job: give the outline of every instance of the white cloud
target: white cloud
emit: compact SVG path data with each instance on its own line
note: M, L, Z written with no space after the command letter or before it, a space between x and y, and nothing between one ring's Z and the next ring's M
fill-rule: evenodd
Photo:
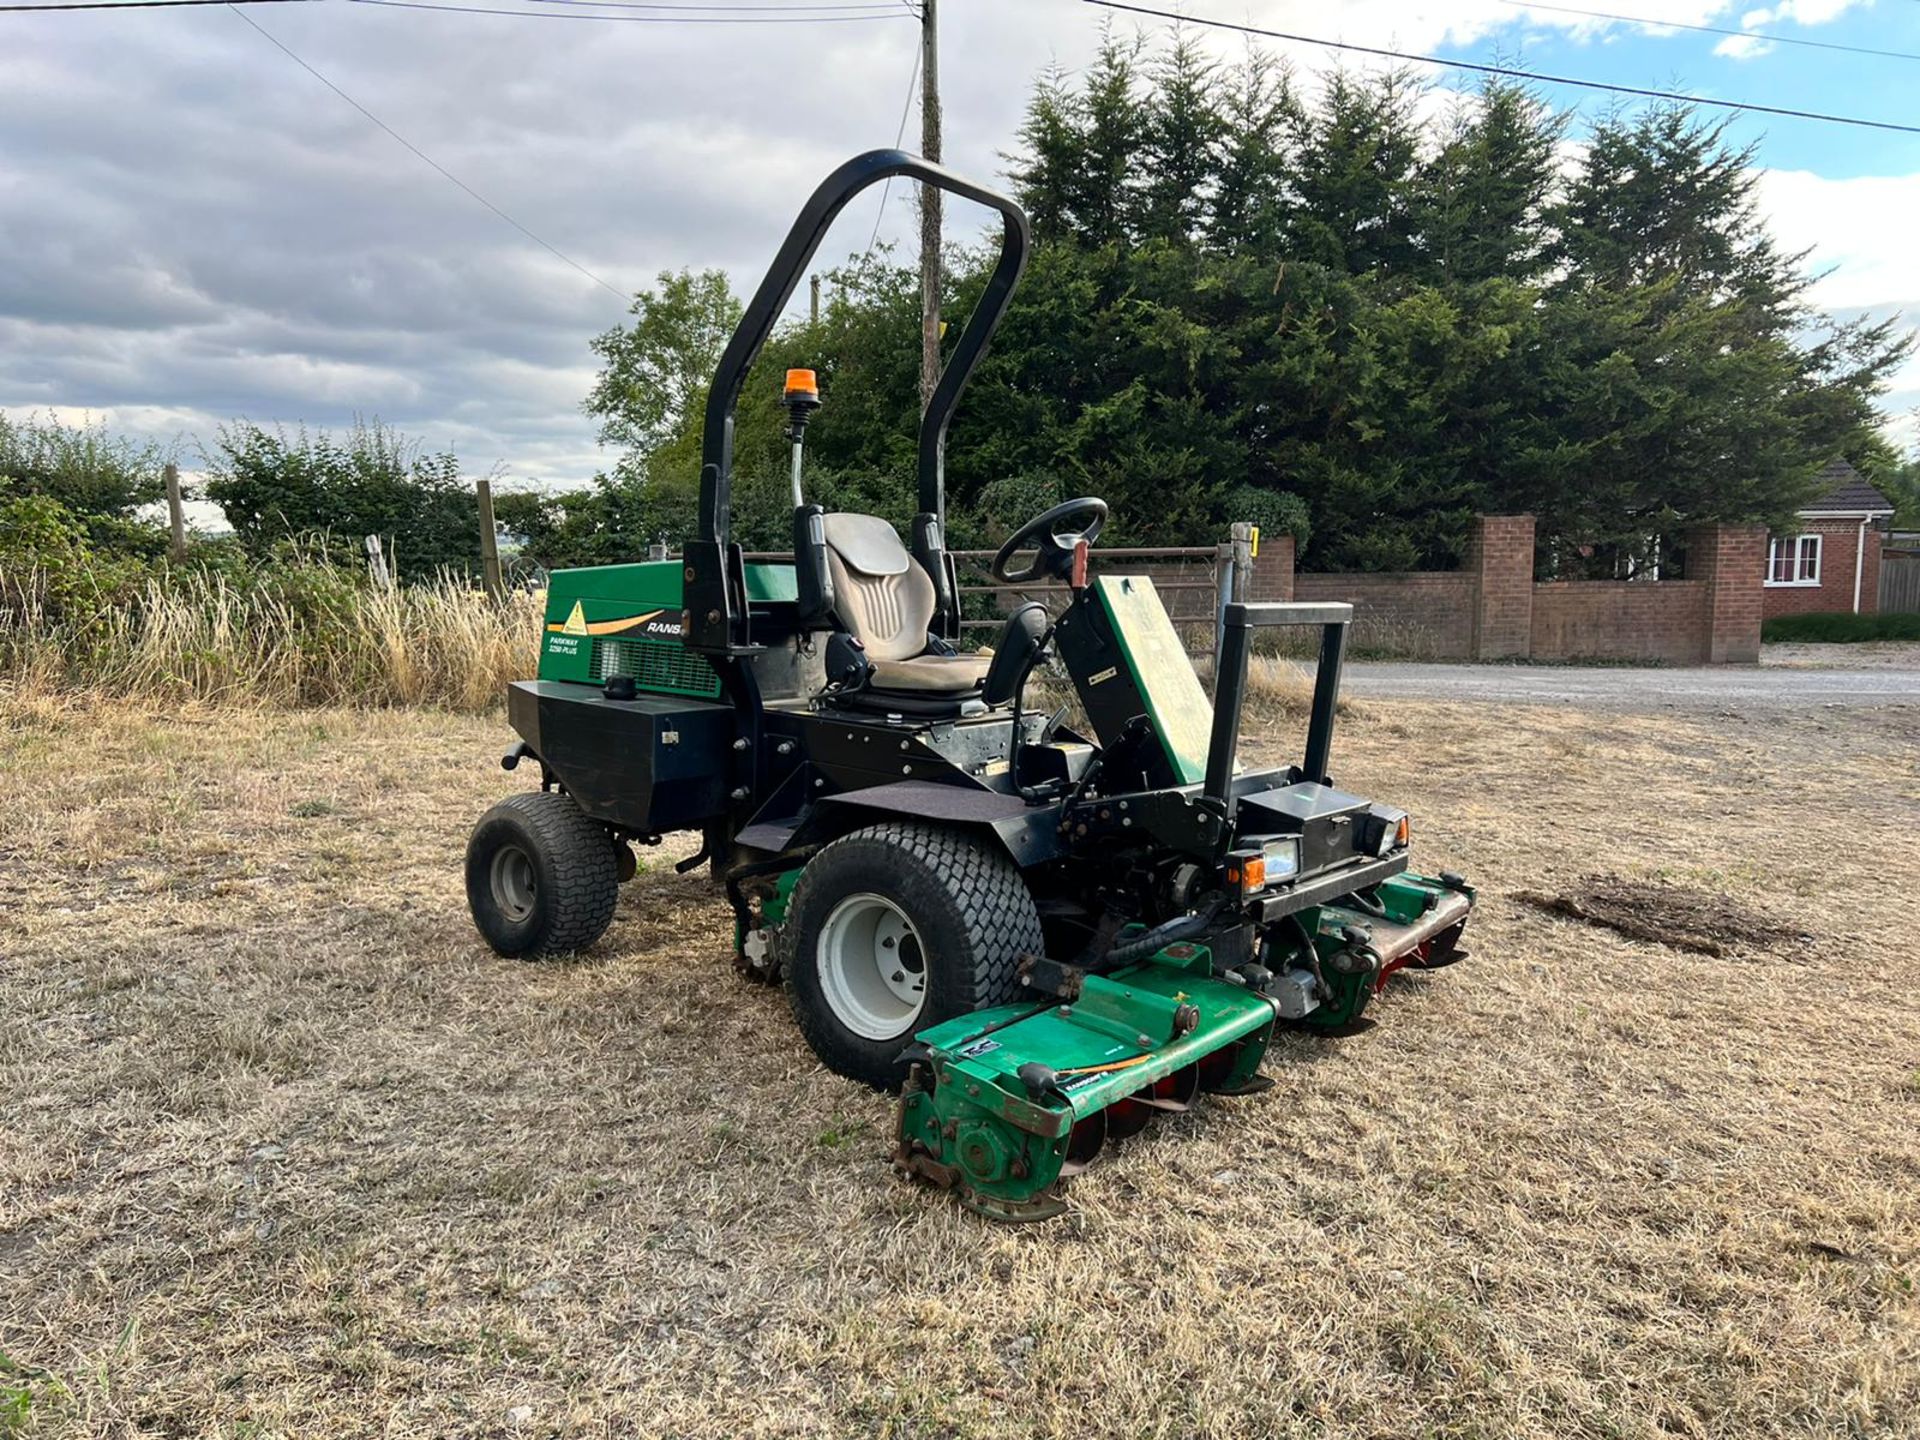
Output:
M1815 266L1830 271L1816 286L1812 297L1826 308L1845 309L1920 302L1920 260L1911 237L1920 232L1920 174L1831 179L1803 170L1762 170L1759 179L1759 199L1781 244L1790 250L1813 248Z
M1871 0L1782 0L1773 10L1773 18L1809 26L1828 23L1838 18L1847 11Z
M1811 263L1819 277L1808 298L1820 308L1842 317L1900 315L1904 329L1920 334L1920 264L1910 238L1920 226L1920 174L1832 179L1804 170L1763 170L1759 178L1759 202L1780 244L1789 251L1812 250ZM1920 406L1920 355L1913 357L1895 375L1882 407L1894 422L1888 427L1898 443L1911 445L1920 435L1912 413Z

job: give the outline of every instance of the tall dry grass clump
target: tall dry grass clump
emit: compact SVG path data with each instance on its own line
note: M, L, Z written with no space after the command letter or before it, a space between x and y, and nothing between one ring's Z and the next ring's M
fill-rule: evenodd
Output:
M198 569L151 577L87 602L70 593L57 607L31 579L9 586L13 603L0 610L0 680L21 695L82 691L163 704L191 701L240 706L420 705L476 712L498 704L508 681L533 673L542 613L538 598L517 592L497 602L454 576L395 590L369 584L351 572L320 562L307 561L244 579Z

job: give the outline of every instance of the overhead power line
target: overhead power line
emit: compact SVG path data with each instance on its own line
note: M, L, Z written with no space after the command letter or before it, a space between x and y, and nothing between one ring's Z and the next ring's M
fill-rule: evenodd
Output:
M0 4L0 13L14 12L89 10L114 10L138 8L171 8L185 6L286 3L310 3L310 0L55 0L55 3Z
M902 144L921 70L922 47L916 45L914 59L902 112L896 135L895 150L899 149ZM870 257L877 244L878 237L884 218L892 178L890 174L884 182L872 236L863 258Z
M640 0L534 0L534 3L669 12L647 18L660 23L797 23L843 19L883 19L918 13L897 9L893 0L861 0L857 3L798 3L793 5L708 3L644 3ZM29 3L0 3L0 12L91 11L221 5L314 3L314 0L33 0ZM476 13L540 15L545 12L485 9ZM424 4L411 7L461 10L475 7ZM810 12L866 12L855 14L835 14ZM599 16L605 20L625 17Z
M229 9L289 58L411 153L496 216L586 278L626 302L629 296L591 271L527 227L443 166L319 71L235 5L229 4Z
M1534 0L1502 0L1503 4L1530 11L1547 12L1577 17L1759 41L1774 44L1803 47L1903 60L1920 60L1920 53L1907 52L1799 37L1790 37L1770 32L1753 31L1589 10Z
M758 4L648 4L633 0L533 0L541 4L668 12L659 14L623 15L561 10L549 11L471 6L458 4L413 3L409 0L353 0L358 3L427 10L443 10L472 13L655 24L777 24L827 23L912 18L913 12L897 8L893 3L768 5ZM30 3L0 3L0 12L95 11L193 6L316 3L312 0L34 0ZM855 11L861 13L802 13Z
M854 0L850 3L812 3L808 0L793 4L725 3L651 3L647 0L534 0L534 3L585 6L600 8L679 12L771 12L797 15L801 12L894 11L893 0Z
M1899 133L1920 135L1920 126L1871 119L1732 100L1548 74L1493 64L1458 60L1281 31L1112 0L1082 0L1089 5L1171 21L1408 62L1636 97ZM398 3L398 0L362 0L362 3Z
M851 15L756 14L752 15L637 15L597 13L585 10L527 10L445 3L430 3L426 0L350 0L354 3L415 10L512 16L522 18L670 25L693 24L813 24L846 23L910 18L903 12L886 9Z

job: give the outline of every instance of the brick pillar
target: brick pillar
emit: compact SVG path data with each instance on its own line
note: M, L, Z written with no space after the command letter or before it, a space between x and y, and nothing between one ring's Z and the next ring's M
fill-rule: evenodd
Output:
M1253 601L1274 602L1291 602L1295 597L1296 543L1290 532L1271 535L1263 533L1260 539L1258 555L1254 559L1249 595Z
M1704 583L1706 593L1702 658L1709 664L1751 664L1759 661L1767 530L1762 526L1716 524L1696 528L1687 534L1687 577Z
M1471 657L1481 661L1529 657L1531 648L1535 520L1532 515L1483 515L1476 518L1469 542L1468 567L1478 578Z

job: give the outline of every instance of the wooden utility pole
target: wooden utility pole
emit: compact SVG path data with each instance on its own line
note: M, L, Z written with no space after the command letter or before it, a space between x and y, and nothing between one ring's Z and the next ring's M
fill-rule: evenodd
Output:
M942 193L935 185L921 185L921 262L922 322L921 400L923 413L928 408L940 375L940 298ZM922 122L921 155L936 163L941 159L941 110L938 79L937 0L920 0L922 27Z
M811 276L810 287L810 323L817 326L819 321L819 315L821 280L819 275Z
M480 543L484 587L488 595L497 600L503 596L503 584L490 482L486 477L476 480L478 502Z
M169 461L163 471L170 532L169 554L174 563L183 563L187 555L182 496L177 465Z

